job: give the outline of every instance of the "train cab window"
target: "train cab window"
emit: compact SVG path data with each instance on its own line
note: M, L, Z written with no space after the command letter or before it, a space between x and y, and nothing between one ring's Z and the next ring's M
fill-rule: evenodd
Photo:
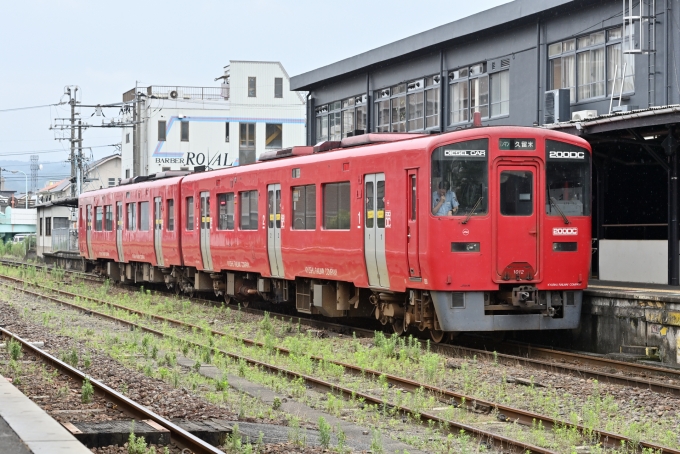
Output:
M314 185L292 187L293 217L292 229L297 230L315 230L316 226L316 186Z
M172 199L168 199L167 202L167 231L174 231L174 218L175 220L174 211L174 200Z
M234 230L234 193L225 193L223 194L218 194L218 230Z
M500 210L502 215L509 216L529 216L533 214L533 196L534 190L533 173L530 171L523 171L510 170L501 172L500 179Z
M186 230L191 231L189 230L194 230L194 201L193 197L186 197Z
M323 211L324 219L323 228L329 230L333 230L350 229L350 182L346 182L323 184Z
M590 215L590 153L585 149L574 145L552 140L546 140L546 215L561 216L560 211L565 215L582 216Z
M91 217L92 206L88 204L85 210L86 222L86 230L92 230Z
M258 191L254 190L254 191L241 192L240 195L241 210L240 217L240 230L258 230Z
M139 231L149 231L149 202L139 202Z
M479 216L487 214L488 210L488 139L479 139L469 141L450 144L435 149L432 154L431 185L432 198L431 203L431 213L436 216L466 215Z
M104 230L107 231L112 231L113 229L113 214L112 205L108 205L103 208L105 208L104 217Z
M137 203L133 202L127 204L127 230L130 231L135 231L136 229L136 204Z
M102 229L103 207L100 206L95 208L95 231L102 231Z

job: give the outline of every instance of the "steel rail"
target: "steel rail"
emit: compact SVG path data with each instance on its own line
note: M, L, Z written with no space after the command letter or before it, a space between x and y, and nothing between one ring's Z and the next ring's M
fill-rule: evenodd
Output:
M340 366L350 373L361 376L367 374L377 378L383 375L389 383L411 391L421 388L433 394L440 400L450 404L454 402L459 406L464 405L468 411L474 411L484 407L489 411L495 409L504 416L504 420L514 421L524 425L531 426L537 421L541 422L546 429L551 429L555 426L571 428L575 428L583 435L590 434L594 435L602 442L605 447L620 448L624 442L627 446L636 446L636 442L624 436L614 433L601 430L591 429L584 426L555 418L458 393L445 389L421 383L414 380L334 360L330 360L314 355L310 355L310 359L319 362L323 361ZM148 313L113 303L93 298L73 294L69 292L57 291L70 296L90 300L98 304L109 306L151 319L167 323L190 330L195 329L205 330L197 325L162 316ZM210 334L236 340L245 344L265 348L265 344L254 340L229 334L216 330L210 329ZM680 453L680 451L673 450L656 444L645 442L639 442L639 448L652 449L660 453ZM275 350L288 356L293 352L283 347L274 346ZM90 309L70 303L65 303L71 306L86 310ZM116 320L121 320L107 315L106 317ZM154 330L154 334L164 334Z
M236 354L175 336L132 322L81 306L22 288L10 286L4 283L0 283L11 288L81 310L133 327L141 331L183 342L202 349L208 349L214 353L219 353L237 361L244 361L250 365L261 368L273 373L285 375L290 378L303 380L314 387L322 388L335 393L339 393L344 397L350 399L360 398L367 402L386 408L395 409L401 413L410 415L425 422L431 421L446 427L451 431L458 431L462 430L478 438L482 442L488 442L502 449L520 450L516 452L530 452L540 454L554 454L554 451L490 432L465 424L442 418L430 413L413 410L405 406L392 404L384 400L365 393L359 392L307 375L295 372L285 368L273 365L241 355ZM665 451L671 454L677 454L672 451ZM141 311L131 310L133 314ZM173 319L162 318L169 322Z
M98 395L113 403L131 415L140 419L149 419L166 428L170 433L171 439L179 446L190 449L197 454L224 454L224 452L200 439L152 411L123 395L101 382L88 376L79 370L60 360L4 328L0 327L0 335L20 342L24 351L29 352L74 379L83 382L88 379Z

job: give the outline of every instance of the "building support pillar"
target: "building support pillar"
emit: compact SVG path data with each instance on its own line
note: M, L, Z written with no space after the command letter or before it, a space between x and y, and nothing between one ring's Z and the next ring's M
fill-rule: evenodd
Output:
M680 286L680 250L679 225L678 169L678 161L677 144L676 140L673 136L673 130L669 128L669 134L667 138L663 143L667 155L670 155L670 168L668 172L668 234L668 284L674 286Z

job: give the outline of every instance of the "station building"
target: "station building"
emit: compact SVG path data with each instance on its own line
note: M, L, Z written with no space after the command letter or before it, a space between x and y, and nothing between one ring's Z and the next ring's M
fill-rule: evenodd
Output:
M444 132L471 127L474 112L480 112L485 125L517 125L554 128L586 138L593 146L593 275L603 280L680 284L680 259L678 229L677 155L680 112L680 89L678 71L680 64L680 0L589 0L517 0L293 77L291 89L309 92L307 106L307 145L369 132Z
M122 140L122 171L120 176L124 179L174 170L193 170L204 167L212 169L255 162L261 153L269 149L279 149L303 143L305 136L305 97L289 88L290 79L280 62L232 61L224 69L224 74L216 78L221 84L211 87L161 86L136 87L124 93L123 100L130 108L124 107L123 121L135 124L132 128L124 128Z

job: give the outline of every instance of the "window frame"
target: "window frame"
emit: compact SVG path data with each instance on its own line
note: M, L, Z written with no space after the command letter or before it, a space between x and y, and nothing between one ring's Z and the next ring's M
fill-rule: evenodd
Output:
M351 230L351 182L346 180L345 181L329 182L324 183L321 185L322 189L322 214L323 218L322 225L322 230L336 230L347 231ZM332 227L328 225L329 217L326 211L330 208L327 203L327 192L331 186L338 186L337 209L337 214L335 215L338 220L338 227ZM341 193L342 185L346 185L347 191L347 200L348 204L347 211L347 223L346 228L344 225L340 226L340 215L342 194Z
M190 141L189 126L190 122L188 121L183 120L181 121L180 122L180 141L183 142L188 142Z
M137 202L130 202L126 204L126 231L136 231L137 215Z
M410 132L439 130L440 126L439 118L441 106L441 74L431 74L414 80L374 91L374 115L375 121L374 132ZM395 107L395 101L401 102L403 97L403 107L404 115L403 120L394 121ZM428 100L431 95L434 106L433 112L428 116ZM413 110L418 110L417 105L421 105L419 114L413 115ZM396 106L397 111L402 111L402 105ZM428 119L433 119L432 124L428 127ZM417 124L413 127L412 122ZM415 103L411 102L416 99Z
M45 236L51 236L52 230L52 217L45 217Z
M174 203L174 199L166 199L166 231L170 232L174 232L175 216L174 209L175 211Z
M283 149L283 123L265 123L265 149ZM267 142L269 138L269 131L270 127L279 128L279 138L278 145L272 145Z
M235 230L236 219L236 215L235 211L236 207L235 200L235 192L217 193L217 230L224 231L231 231ZM225 205L225 223L223 228L222 209L222 197L224 197ZM231 206L231 228L229 222L229 212ZM231 199L227 197L231 195Z
M310 231L316 230L317 226L317 202L316 194L317 196L316 184L309 184L305 185L291 186L291 203L293 218L291 224L291 230ZM301 217L303 226L302 228L296 228L297 215L300 210L296 208L296 203L302 201L304 204L304 215ZM309 188L314 188L313 201L310 211ZM295 200L295 191L300 191L303 190L304 194L298 194L298 200ZM313 216L313 226L307 226L308 222Z
M103 206L95 206L95 226L94 230L98 232L104 231L103 230Z
M186 217L185 230L188 231L194 231L194 220L195 214L194 197L190 196L185 198L186 213Z
M490 119L491 84L490 75L486 62L480 62L449 71L448 76L448 101L449 105L448 114L448 127L472 122L474 118L474 113L480 109L486 107L486 115L482 112L482 119ZM464 112L464 119L459 121L453 121L453 104L454 87L459 84L465 84L461 85L466 91L466 101L465 106L461 109L456 109L456 112ZM478 106L473 105L473 87L479 92L481 82L484 78L486 81L486 103L480 102ZM473 73L473 68L479 68L479 72Z
M104 210L104 231L108 232L113 231L113 205L105 205Z
M246 122L241 122L239 125L239 151L252 151L256 150L256 123ZM252 128L252 145L248 145L247 143L250 139L251 136L250 131ZM246 132L245 137L246 145L244 145L244 136L243 132L245 127Z
M225 142L228 143L230 142L230 122L226 122L225 125Z
M256 80L257 78L252 76L248 76L247 92L249 99L250 97L254 98L257 97L256 94L257 90L256 86L257 84Z
M167 124L166 120L159 120L158 123L158 140L159 142L163 142L167 140Z
M149 231L149 218L150 216L149 201L140 201L138 204L138 231ZM144 217L144 211L146 211L146 215Z
M240 206L239 219L239 230L244 231L258 231L259 211L259 194L258 190L239 191L239 202ZM246 204L244 202L244 196L247 194L248 200L248 226L244 227L244 208ZM255 194L255 202L253 203L252 195ZM255 211L251 210L255 204ZM254 226L253 223L253 213L254 215Z
M283 98L283 78L281 77L275 77L274 80L274 98Z

